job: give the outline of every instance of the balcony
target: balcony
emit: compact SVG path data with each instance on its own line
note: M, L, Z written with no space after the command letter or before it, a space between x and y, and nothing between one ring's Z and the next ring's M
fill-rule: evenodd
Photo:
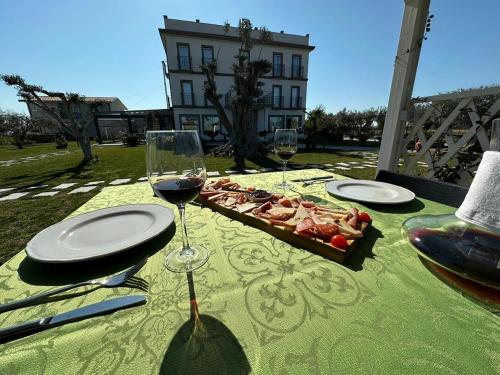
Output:
M216 63L216 60L214 58L210 58L202 57L202 65L204 65L212 63Z
M282 96L272 96L272 108L284 108L284 97Z
M300 97L290 97L290 109L298 109L302 108L302 98Z
M179 70L184 71L190 71L192 70L191 57L189 56L177 56L178 60L178 66Z
M181 93L182 103L182 105L187 106L195 106L195 102L194 93Z
M272 77L275 78L284 78L285 76L285 65L281 64L274 64L272 68Z
M291 79L303 79L304 77L304 66L292 65L291 72Z

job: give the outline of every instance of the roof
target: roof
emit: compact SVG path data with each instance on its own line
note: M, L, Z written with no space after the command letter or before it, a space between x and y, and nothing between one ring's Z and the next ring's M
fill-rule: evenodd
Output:
M94 97L84 96L83 99L84 102L105 102L110 103L120 99L116 98L118 97ZM44 96L40 96L41 101L52 102L57 102L61 101L61 99L57 97Z
M240 42L239 31L237 27L231 26L226 34L223 25L213 24L196 21L196 22L174 19L164 16L164 28L159 28L160 35L173 35L193 37ZM302 49L312 51L315 47L309 44L309 33L305 36L280 32L270 32L272 36L271 40L265 42L265 44L291 48ZM259 40L260 30L255 29L250 33L256 44L261 44Z

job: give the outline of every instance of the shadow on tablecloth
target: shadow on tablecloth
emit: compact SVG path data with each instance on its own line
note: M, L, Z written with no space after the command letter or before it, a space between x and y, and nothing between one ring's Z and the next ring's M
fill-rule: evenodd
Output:
M252 370L242 347L230 329L217 319L211 316L199 313L193 282L192 273L188 272L187 277L190 297L191 313L190 319L182 325L172 339L165 353L160 369L159 374L181 374L185 375L194 374L216 375L233 374L249 374Z

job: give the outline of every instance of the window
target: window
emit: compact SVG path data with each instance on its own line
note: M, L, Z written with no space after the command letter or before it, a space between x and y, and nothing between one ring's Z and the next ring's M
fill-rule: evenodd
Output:
M290 107L291 108L299 108L301 107L300 88L299 86L292 86L291 88Z
M179 115L180 124L181 130L194 130L199 131L199 115Z
M81 119L82 117L81 111L80 104L73 104L72 108L75 119Z
M274 133L276 129L283 128L284 128L284 116L269 116L268 127L270 132Z
M214 51L213 46L202 46L202 65L210 63L213 61L214 61Z
M181 80L181 90L182 104L185 106L194 106L194 99L193 86L192 81L187 81L183 80L182 82Z
M273 53L273 77L282 77L283 75L284 68L283 63L283 54L281 53Z
M302 120L302 116L287 116L286 119L286 128L291 129L299 129L301 128Z
M179 43L177 44L178 60L178 66L179 70L185 70L190 71L191 69L191 62L190 49L189 44Z
M301 65L301 55L297 55L296 54L292 55L292 74L291 78L302 78L302 73L303 69Z
M272 94L272 104L273 108L281 108L283 100L282 99L282 87L278 85L273 85Z
M214 138L215 137L221 133L221 127L220 123L219 116L215 115L203 115L203 134L209 136L210 138Z

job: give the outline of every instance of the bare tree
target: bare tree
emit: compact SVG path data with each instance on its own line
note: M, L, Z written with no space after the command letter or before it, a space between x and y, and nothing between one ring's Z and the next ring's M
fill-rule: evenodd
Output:
M258 152L256 124L253 113L253 106L256 101L263 93L261 88L263 84L260 79L271 70L272 64L268 61L259 57L256 61L250 59L250 53L255 43L262 45L271 40L271 33L264 27L258 28L259 36L256 40L252 36L253 26L249 19L242 18L239 22L238 29L241 42L239 54L235 56L235 62L232 66L234 81L230 92L226 94L228 103L232 114L231 122L220 100L224 97L217 89L215 78L215 73L217 66L216 60L201 66L207 81L204 87L205 96L211 103L219 116L220 122L228 134L233 150L236 166L243 166L245 159L254 160L260 156ZM224 27L225 34L229 33L230 27L226 20Z
M21 113L9 112L5 112L0 110L0 133L8 135L12 137L13 143L19 148L17 149L22 149L24 146L29 132L34 129L35 123L30 117L25 115Z
M74 106L85 102L85 97L75 93L70 93L54 92L46 90L42 86L29 84L19 75L1 75L0 78L4 81L6 85L15 87L18 91L18 95L27 102L39 108L52 118L60 129L60 130L68 133L74 137L82 150L84 157L84 162L89 162L92 158L92 153L90 141L88 133L90 124L76 121L73 110ZM64 120L61 114L49 107L41 98L40 94L59 99L68 118Z

